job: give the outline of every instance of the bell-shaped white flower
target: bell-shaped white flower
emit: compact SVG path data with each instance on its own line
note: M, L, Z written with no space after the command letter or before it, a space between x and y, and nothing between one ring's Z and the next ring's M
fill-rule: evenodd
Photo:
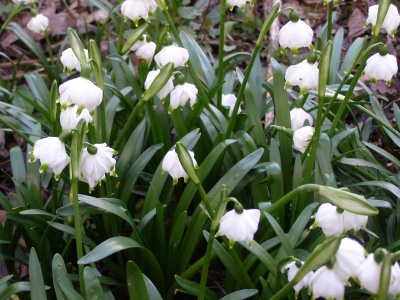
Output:
M178 84L171 93L170 96L170 106L169 110L170 112L175 109L179 107L183 107L190 98L190 105L191 107L196 103L198 90L194 84L186 83L182 84Z
M343 218L342 214L337 211L337 207L329 203L323 203L319 208L315 216L315 221L311 228L320 227L326 236L341 235L344 233L344 229Z
M126 0L121 6L121 12L125 19L128 18L132 20L136 26L138 26L139 20L142 19L146 20L147 22L151 21L149 19L149 8L144 1L140 0Z
M293 148L301 152L302 153L304 153L314 133L315 129L314 127L308 126L304 126L299 129L295 130L293 134Z
M69 48L65 50L64 50L61 55L60 60L64 67L64 72L65 70L68 74L74 69L78 70L76 71L81 71L81 65L79 61L75 55L72 49L73 48ZM89 60L88 55L88 50L84 48L84 52L86 57L86 61L88 61Z
M62 129L62 130L66 130L76 128L77 125L80 120L83 119L87 122L85 123L90 123L94 120L87 109L83 109L80 113L81 114L77 114L78 108L78 106L74 105L68 107L60 113L60 122Z
M382 265L381 263L377 263L374 258L374 253L370 253L366 259L356 271L356 276L362 288L363 288L374 294L377 294L379 289L380 274Z
M33 32L40 34L44 34L44 32L48 29L49 25L49 19L45 16L42 14L37 14L37 15L32 17L28 23L27 26L27 28Z
M245 7L247 0L227 0L226 3L231 11L232 11L235 6L240 7L243 11L245 8ZM254 1L249 1L252 2L252 6L254 2Z
M156 44L154 42L150 41L143 44L136 52L136 53L139 58L144 60L147 61L151 60L154 56L156 48Z
M343 299L345 290L346 281L343 280L339 274L332 269L327 268L326 266L322 266L313 273L310 281L310 285L313 295L313 299L320 297L327 299Z
M31 150L32 155L29 160L29 162L33 162L39 159L41 164L39 171L41 173L47 169L47 168L51 168L55 175L56 180L58 180L62 171L69 163L70 159L66 152L64 144L58 137L48 137L39 140L35 142L34 146Z
M188 51L184 48L178 46L172 45L168 46L165 46L160 52L156 54L154 58L157 64L161 67L173 61L175 69L179 66L186 66L189 58L189 55Z
M229 112L228 114L230 118L231 116L237 99L235 95L231 94L223 94L221 103L223 107L229 108ZM241 110L239 106L238 112L239 114Z
M156 10L158 6L156 2L153 0L143 0L144 4L147 9L149 16L152 16L153 14Z
M301 63L294 65L288 67L285 74L285 88L291 85L300 87L300 96L302 96L307 89L317 89L318 83L319 70L316 62L312 63L308 62L308 60L303 60Z
M82 152L81 160L79 166L79 179L84 182L88 183L90 191L99 183L105 178L105 174L108 173L113 176L117 176L115 172L115 168L116 160L112 157L118 153L104 143L102 144L95 144L89 147L85 147Z
M171 92L174 88L173 82L174 76L171 76L170 78L165 85L157 94L158 97L163 101ZM144 86L146 90L150 87L156 77L160 72L160 69L155 71L154 70L149 72L147 76L145 81Z
M400 267L397 261L392 265L391 270L391 277L388 292L389 293L396 296L397 298L398 299L400 295Z
M220 236L224 235L229 239L231 248L235 242L247 242L250 248L253 240L254 235L258 228L258 224L260 219L260 211L257 209L242 209L242 212L238 212L234 209L225 214L220 221L220 226L216 236Z
M165 171L169 173L169 174L173 179L173 184L177 183L179 178L184 178L184 182L188 181L189 177L183 168L179 160L178 154L176 153L175 149L173 149L168 152L165 156L162 163L162 173L166 172ZM196 161L194 157L194 152L193 152L189 150L188 151L192 159L192 162L195 168L199 167L198 166Z
M389 54L381 55L380 53L376 53L367 60L366 65L364 69L364 74L370 78L371 82L376 83L377 80L385 80L387 85L390 86L391 82L391 78L397 74L398 70L397 60L395 56Z
M281 53L286 48L291 49L292 54L296 56L298 48L307 47L313 50L312 41L313 35L313 31L311 27L303 21L299 19L296 12L292 11L289 16L291 20L282 27L279 32L278 35Z
M313 117L308 113L301 108L294 107L290 112L291 127L294 131L303 127L306 120L308 120L308 125L312 126L313 124Z
M400 16L398 12L398 10L396 6L392 4L390 4L386 15L382 24L382 28L383 28L393 37L400 23ZM378 12L378 5L374 5L369 7L368 12L368 17L365 22L364 25L365 26L368 24L372 24L373 28L376 25Z
M368 220L368 216L355 214L347 211L342 212L344 228L346 231L351 230L358 231L361 227L365 228Z
M29 4L35 1L36 0L12 0L13 3L16 4L20 2L24 2L24 4Z
M310 281L313 273L312 271L308 273L297 283L297 284L292 287L295 291L295 297L296 299L298 295L300 290L304 287L308 287L310 283ZM303 262L296 261L292 261L283 268L284 270L288 270L288 281L292 281L299 269L297 265L298 263L302 264Z
M333 268L343 279L347 281L351 277L356 277L356 271L365 260L365 250L362 245L355 241L349 238L342 238L339 248L335 256L336 260Z
M59 88L60 97L59 101L61 105L62 110L73 104L88 109L91 113L101 103L103 95L103 91L89 80L81 77L79 77L68 81L60 85Z

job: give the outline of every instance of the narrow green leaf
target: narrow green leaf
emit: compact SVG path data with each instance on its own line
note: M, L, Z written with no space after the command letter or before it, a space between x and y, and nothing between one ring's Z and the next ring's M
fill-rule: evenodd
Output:
M129 299L132 300L143 300L150 299L147 292L146 285L144 280L143 275L139 267L132 261L128 261L126 268L127 278L127 283L129 295Z
M10 155L11 165L13 177L19 181L20 182L26 183L26 171L25 164L22 153L21 149L19 146L15 146L10 149Z
M59 253L58 255L58 253L54 255L52 263L52 264L53 286L56 294L57 300L63 300L76 299L74 298L69 298L64 294L63 290L60 286L60 282L61 280L64 287L68 285L69 287L73 289L73 287L66 270L65 264L63 259Z
M175 278L178 283L184 290L186 292L191 295L197 296L199 292L199 284L195 282L185 279L175 274ZM207 299L214 300L218 299L218 298L215 293L208 288L206 288L205 294L205 298Z
M228 295L221 298L219 299L222 300L239 300L246 299L258 293L258 290L256 289L244 289L228 294Z
M121 54L124 54L129 51L134 44L138 41L147 30L148 28L148 24L146 23L136 28L133 32L127 39L122 47L121 52Z
M287 256L295 256L294 250L281 227L280 227L278 223L273 217L273 216L267 213L264 213L268 221L271 225L277 235L279 239L282 244L283 248L285 251Z
M17 282L10 285L0 292L0 299L8 299L13 295L22 292L30 291L30 283L28 282Z
M58 281L59 286L62 291L67 299L82 300L84 300L84 298L78 293L74 290L73 286L68 283L70 282L65 281L63 278L59 278Z
M84 273L83 273L85 285L86 296L86 300L105 300L106 298L104 292L102 288L99 280L92 268L88 267L84 267Z
M86 56L84 50L82 43L79 37L75 31L72 28L68 28L67 32L68 36L69 43L76 57L79 61L81 65L82 66L86 64L87 64Z
M89 57L91 61L91 65L96 82L97 86L99 86L103 91L104 89L104 84L103 71L102 60L100 52L95 41L90 39L89 43L89 47L88 51L89 53Z
M143 93L142 98L143 101L147 101L151 99L154 96L164 87L167 82L171 77L174 70L174 65L173 63L169 63L167 64L161 68L160 73L156 76L154 80L148 89Z
M151 281L146 275L142 274L146 285L148 295L151 300L162 300L162 298L154 284Z
M29 276L31 292L31 299L39 299L43 300L47 299L43 277L43 276L39 260L37 256L36 252L34 248L31 248L31 249L29 257Z

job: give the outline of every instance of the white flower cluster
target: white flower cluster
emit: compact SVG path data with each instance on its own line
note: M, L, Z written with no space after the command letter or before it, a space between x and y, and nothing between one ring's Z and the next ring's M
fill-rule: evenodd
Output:
M77 77L66 82L59 86L59 90L60 96L58 101L61 105L60 122L63 131L75 128L80 120L83 119L88 123L92 123L93 119L91 114L102 101L103 95L103 91L88 79L81 77ZM80 158L78 178L82 181L88 183L90 191L105 178L106 173L116 177L115 168L116 161L112 156L118 153L104 143L102 144L96 144L84 147ZM58 137L47 137L37 141L31 151L32 155L29 161L33 162L39 159L41 163L40 172L44 171L50 167L58 180L63 169L69 164L70 160L65 148L64 142ZM81 65L71 48L62 52L61 61L66 71L70 72L72 69L81 70ZM86 60L88 61L88 51L85 49Z
M343 238L337 251L334 257L329 264L323 266L305 275L294 287L295 292L297 297L300 290L305 287L309 288L313 295L313 299L320 297L327 299L344 299L345 287L350 285L349 280L351 278L357 279L361 287L373 294L378 294L382 263L375 260L373 252L366 257L367 253L363 246L356 241L349 238ZM399 265L396 261L391 268L391 274L388 292L398 297L400 294L400 269ZM288 280L291 281L297 273L302 263L293 261L285 266L282 271L288 270Z
M155 11L158 6L154 0L125 0L121 6L121 12L125 19L129 18L130 19L134 22L137 27L140 19L143 19L148 22L150 21L149 18Z

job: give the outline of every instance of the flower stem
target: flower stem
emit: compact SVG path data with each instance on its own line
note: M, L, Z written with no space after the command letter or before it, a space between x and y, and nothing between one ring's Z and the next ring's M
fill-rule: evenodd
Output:
M331 1L328 3L328 7L327 24L327 42L331 41L332 37L332 23L333 5L333 1Z
M209 265L211 257L212 245L214 241L216 232L216 228L212 227L210 230L210 233L208 238L206 251L202 268L198 298L198 300L204 300L205 298L206 282L207 281Z
M57 78L56 77L57 70L55 69L54 60L53 52L51 47L51 43L49 37L48 32L46 29L44 32L46 43L48 50L49 57L52 71L51 69L52 76L51 76L53 80Z
M125 25L124 27L125 22L124 18L121 18L121 20L119 30L117 45L117 52L120 53L122 46L123 35L124 29Z
M218 78L217 82L220 83L223 81L223 60L224 56L225 34L225 22L226 12L225 14L226 6L226 0L221 0L220 3L220 17L219 38L218 59L218 68L217 72ZM221 86L218 91L217 96L217 108L220 109L222 104L222 86Z

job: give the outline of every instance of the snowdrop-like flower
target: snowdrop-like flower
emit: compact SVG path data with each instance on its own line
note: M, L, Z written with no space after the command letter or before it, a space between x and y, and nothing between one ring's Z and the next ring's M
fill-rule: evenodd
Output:
M161 67L173 61L175 69L179 66L186 66L189 58L189 54L187 50L184 48L172 45L168 46L165 46L160 52L156 54L154 58L158 65Z
M344 228L346 231L351 230L357 231L362 227L366 227L367 222L368 220L368 216L355 214L347 211L342 212Z
M390 4L386 15L382 24L382 28L383 28L393 37L400 23L400 16L398 12L398 10L396 6L392 4ZM364 25L365 26L368 24L372 24L373 28L376 24L377 20L378 9L378 5L374 5L368 8L368 17L365 22Z
M31 150L32 155L29 160L29 162L33 162L39 159L41 163L40 170L39 168L40 174L48 168L52 169L55 175L56 180L58 180L62 171L69 163L70 159L66 152L64 144L58 137L48 137L39 140L35 143L33 148Z
M385 80L387 85L390 86L391 82L391 78L397 74L398 69L397 60L395 56L389 54L381 55L381 53L376 53L367 60L366 65L364 70L364 74L370 78L371 82L376 83L376 80Z
M85 123L90 123L94 120L87 109L83 109L80 114L77 114L78 108L78 106L74 105L68 107L60 113L60 122L62 129L62 130L66 130L70 129L75 128L80 120L83 119L87 122Z
M173 149L168 152L165 156L162 163L162 172L163 174L166 170L168 172L173 179L173 184L177 183L179 178L183 177L184 178L184 182L188 182L189 177L183 168L179 160L178 155L175 150L176 149ZM196 161L194 157L194 152L193 152L189 150L188 151L192 159L192 162L195 168L199 167L198 166Z
M190 98L190 105L191 107L196 103L198 90L194 84L186 83L183 84L180 84L176 86L170 95L170 106L169 111L171 111L179 107L183 107Z
M223 94L221 103L223 107L229 108L229 112L228 114L230 118L231 116L237 99L235 95L231 94ZM238 112L239 114L241 110L239 106Z
M48 28L49 23L49 19L45 16L42 14L37 14L37 15L32 17L30 21L28 22L27 27L27 28L33 32L40 34L44 34L44 33Z
M315 129L316 128L309 126L304 126L299 129L295 130L293 136L293 148L301 152L302 153L304 153L314 133Z
M300 290L304 287L308 287L312 276L313 272L311 271L302 278L293 288L295 291L295 297L296 299L298 295ZM303 264L302 263L304 262L300 262L292 261L283 268L284 270L288 270L288 281L292 281L299 269L298 265L297 267L297 263Z
M148 15L149 10L148 6L146 6L145 2L141 0L126 0L121 6L121 12L125 19L128 18L132 20L137 27L140 19L143 19L149 22L149 13Z
M290 111L291 127L294 130L300 129L300 128L304 127L304 124L307 119L308 121L308 123L311 127L313 124L313 120L312 116L301 108L296 108L298 107L294 108Z
M247 1L248 0L227 0L226 2L230 10L232 11L235 6L237 6L241 8L243 10L245 9L245 5ZM250 1L253 6L254 2L255 1Z
M16 4L20 2L24 2L24 4L29 4L35 1L36 0L12 0L13 3Z
M60 85L59 89L60 97L59 101L61 105L62 111L72 104L74 104L79 107L83 107L87 109L91 112L101 103L103 95L103 91L89 80L81 77L79 77L68 81Z
M155 53L156 48L156 44L154 42L150 41L143 44L136 52L140 59L142 59L146 61L148 61L152 59Z
M360 282L360 286L374 294L378 293L379 287L380 276L381 268L382 264L376 262L374 257L374 253L370 253L366 259L356 271L356 276Z
M65 70L68 74L74 69L78 70L76 71L81 71L81 65L78 59L75 55L72 49L73 48L69 48L65 50L64 50L61 55L60 60L64 67L64 72ZM86 61L88 61L88 50L84 48L84 52L86 57Z
M301 63L294 65L288 67L285 74L285 82L286 80L285 86L286 88L291 85L300 87L300 96L302 96L307 89L316 89L318 86L318 82L319 70L316 62L312 63L308 62L308 60L303 60Z
M344 294L345 290L345 286L346 282L341 278L339 274L332 269L327 268L326 266L321 266L317 271L312 274L310 281L310 285L313 295L313 300L319 297L323 297L326 299L343 299Z
M254 234L257 230L260 217L260 211L257 209L251 209L247 210L243 209L241 213L236 212L236 210L234 209L225 214L220 221L220 226L216 236L220 236L225 235L229 239L231 248L235 242L243 241L247 242L250 248L253 240Z
M356 276L356 271L365 260L365 250L362 245L355 241L349 238L342 238L339 248L335 256L336 260L333 269L346 281L351 277Z
M312 41L313 35L313 31L310 26L305 23L304 21L300 20L298 15L296 11L292 10L289 15L290 21L281 28L278 34L279 41L281 53L286 48L291 49L293 55L297 55L297 48L308 47L313 50Z
M157 93L157 96L163 101L174 88L173 82L174 76L171 76L171 77L167 82L163 88ZM150 71L147 76L144 85L146 90L150 87L156 77L160 72L160 69L155 71Z
M342 214L337 211L337 207L329 203L323 203L319 208L315 216L315 221L311 228L320 227L326 236L339 235L343 234L344 231L343 218Z
M153 0L143 0L144 3L146 8L147 8L149 16L152 16L155 11L156 10L158 6L156 2Z
M399 298L400 292L400 268L398 263L396 262L392 265L391 270L391 277L388 292L393 295L397 296L397 300Z
M89 189L92 190L99 182L101 185L101 180L105 178L105 174L109 173L113 176L117 176L115 172L115 167L116 161L112 156L118 153L104 143L102 144L95 144L89 147L83 148L81 160L79 166L79 178L80 180L89 184Z

